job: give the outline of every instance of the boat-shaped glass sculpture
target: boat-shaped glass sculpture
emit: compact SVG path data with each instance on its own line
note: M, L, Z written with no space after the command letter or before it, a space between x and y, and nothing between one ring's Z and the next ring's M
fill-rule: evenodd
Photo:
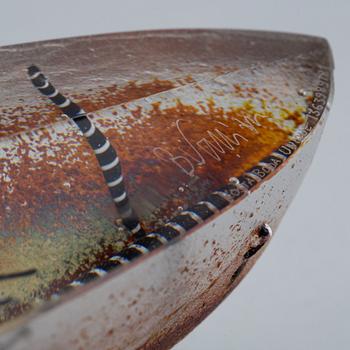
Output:
M122 33L39 42L0 48L0 343L1 349L17 350L24 349L162 349L170 347L187 334L231 292L249 270L266 245L295 194L312 159L325 123L333 92L331 49L324 39L302 35L232 30L169 30Z

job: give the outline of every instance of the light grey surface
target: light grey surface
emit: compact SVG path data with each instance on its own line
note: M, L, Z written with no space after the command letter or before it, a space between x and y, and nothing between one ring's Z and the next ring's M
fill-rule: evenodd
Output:
M348 141L350 134L350 120L348 114L349 97L348 80L350 76L350 46L348 37L350 30L348 16L350 12L350 1L219 1L140 1L71 1L63 0L59 2L6 0L1 2L0 23L0 45L60 37L128 30L158 28L203 27L261 29L297 32L322 36L328 39L333 49L336 67L335 75L336 93L328 124L313 164L296 198L283 221L276 236L256 266L234 293L190 335L175 347L176 350L209 349L272 350L327 349L348 350L350 346L350 288L349 265L350 227L348 220L350 206Z

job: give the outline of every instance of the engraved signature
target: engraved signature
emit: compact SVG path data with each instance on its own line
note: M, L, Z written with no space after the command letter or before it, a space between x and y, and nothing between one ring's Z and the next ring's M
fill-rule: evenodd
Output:
M188 148L185 150L180 150L175 154L162 147L157 147L153 148L153 154L160 160L173 164L186 174L191 177L195 176L195 170L197 166L205 165L207 162L206 158L213 159L219 162L222 160L222 156L228 152L233 152L244 142L248 142L248 139L238 132L228 133L225 129L229 128L229 124L217 121L218 126L211 130L206 130L205 135L199 141L194 142L189 139L190 135L186 135L181 125L189 121L182 119L178 119L175 123L177 133ZM243 129L245 128L254 134L260 133L257 128L261 126L259 119L267 117L264 114L256 113L252 116L245 116L241 119L233 118L232 122L236 123L239 128ZM240 157L238 153L235 154Z

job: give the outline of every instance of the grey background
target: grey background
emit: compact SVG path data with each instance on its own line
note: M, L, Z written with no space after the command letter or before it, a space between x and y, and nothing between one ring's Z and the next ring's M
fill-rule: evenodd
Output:
M228 1L222 0L208 1L182 0L170 1L108 1L86 1L2 0L0 14L0 45L61 37L129 30L159 28L202 27L261 29L307 33L327 37L334 51L336 70L335 74L336 90L333 108L314 162L297 196L284 219L274 239L253 270L231 296L191 334L174 348L178 350L197 349L241 349L245 350L266 349L272 350L329 349L350 350L350 281L349 272L350 262L348 249L350 245L349 210L350 192L348 183L350 170L348 152L350 131L349 100L350 27L349 23L350 1L281 1Z

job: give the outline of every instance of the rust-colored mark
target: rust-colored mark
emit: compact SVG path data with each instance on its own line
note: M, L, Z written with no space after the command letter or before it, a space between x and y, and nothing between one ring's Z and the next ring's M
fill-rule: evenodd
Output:
M98 89L89 89L86 93L72 94L70 97L76 102L80 104L84 111L91 112L115 105L123 103L151 95L174 88L175 84L171 81L154 79L153 81L145 83L137 83L134 81L129 81L125 86L121 88L115 85L105 87ZM34 128L36 129L63 120L59 112L55 106L42 97L43 104L30 107L21 105L21 106L0 108L0 137L6 136ZM36 93L33 89L33 94L36 98Z

